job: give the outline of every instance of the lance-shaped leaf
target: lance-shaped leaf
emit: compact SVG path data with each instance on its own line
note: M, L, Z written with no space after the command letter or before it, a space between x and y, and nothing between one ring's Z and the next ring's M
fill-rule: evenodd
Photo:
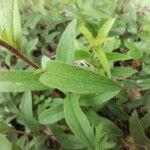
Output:
M135 74L136 72L137 74L137 70L136 70L131 67L114 67L111 71L113 76L122 77L129 77Z
M85 95L81 96L80 103L81 105L86 106L98 106L102 105L118 94L118 90L117 92L110 92L102 94L96 95L98 94L92 95L87 94L89 95Z
M42 84L38 81L38 76L36 75L33 74L35 73L28 71L1 71L0 74L0 92L20 92L28 90L43 90L48 89L47 87Z
M59 104L59 105L54 106L48 109L43 111L43 112L40 113L38 119L39 117L39 122L43 124L52 124L62 119L63 118L64 118L63 108L63 104Z
M109 78L111 78L110 66L106 55L102 47L100 47L95 49L94 50L96 55L98 59L101 63L105 70Z
M1 8L0 11L0 38L4 39L3 40L16 47L20 47L21 43L21 22L20 17L18 4L17 0L10 0L4 1L6 0L1 0L0 3Z
M111 52L113 53L106 53L107 59L111 61L119 61L130 60L133 58L129 56L128 55L116 52Z
M98 45L100 45L105 42L109 32L115 21L115 18L110 18L110 19L106 21L102 27L103 28L100 28L97 35L95 44Z
M91 110L87 112L86 115L87 116L89 121L92 125L96 127L96 126L100 124L104 126L103 127L104 132L105 132L110 135L113 139L114 136L115 138L117 137L121 137L123 134L122 130L113 122L108 119L101 116L96 113L95 111Z
M93 36L90 32L87 27L83 26L80 28L80 30L81 32L89 42L91 45L92 47L93 45L95 40Z
M64 104L64 113L66 121L69 126L75 135L84 143L92 150L94 150L94 131L92 127L91 127L89 122L86 116L81 109L79 105L79 97L76 95L68 95Z
M73 149L71 150L76 149L82 149L86 148L86 145L85 144L81 142L80 138L79 138L76 136L72 134L67 134L69 133L65 134L64 131L56 124L52 124L54 125L50 125L50 128L54 134L55 137L62 146L64 149Z
M22 118L26 126L28 127L32 130L34 130L32 131L38 130L38 123L35 119L33 115L32 100L31 93L30 91L26 91L23 96L21 106L22 106L21 108Z
M52 88L56 88L61 90L65 92L69 92L81 94L98 93L103 93L119 91L120 89L120 85L109 79L92 71L68 64L62 62L52 61L50 62L49 62L45 71L41 76L39 80L45 85Z
M102 47L102 45L106 40L109 32L111 28L115 21L115 19L114 18L110 18L110 19L106 21L102 27L102 28L99 29L94 45L96 47L100 47L95 50L95 51L98 58L105 70L109 78L111 78L110 66L106 55Z
M133 138L134 138L135 143L143 146L147 148L148 150L150 147L150 138L149 140L145 134L140 121L138 118L137 112L135 111L134 111L131 116L129 120L130 126L130 133Z
M144 76L146 77L141 77L136 80L136 82L138 85L138 86L143 88L144 89L150 89L150 76Z
M101 63L105 70L109 78L111 78L111 74L110 67L107 57L103 49L103 45L102 44L106 42L108 38L107 37L110 30L115 21L115 19L113 18L109 18L111 19L107 20L104 24L99 30L96 38L95 39L86 27L82 27L80 30L90 43L90 44L92 47L97 57Z
M60 40L57 50L56 59L60 61L63 61L69 63L73 63L74 59L75 48L74 47L74 43L76 35L76 27L77 21L76 19L72 21L68 26L64 32Z

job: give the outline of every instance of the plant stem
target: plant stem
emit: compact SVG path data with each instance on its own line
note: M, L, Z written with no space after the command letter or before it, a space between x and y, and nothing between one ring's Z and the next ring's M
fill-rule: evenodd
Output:
M21 59L26 63L36 69L40 68L40 66L31 60L24 54L21 52L22 51L12 46L4 41L0 39L0 46L4 47L5 48L15 55L19 58Z

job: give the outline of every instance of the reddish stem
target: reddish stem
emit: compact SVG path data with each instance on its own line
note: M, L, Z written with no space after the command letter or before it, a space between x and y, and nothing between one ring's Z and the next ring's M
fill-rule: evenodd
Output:
M40 68L40 66L31 60L24 54L21 52L22 51L12 46L4 41L0 39L0 45L8 50L19 58L21 59L26 63L36 69Z

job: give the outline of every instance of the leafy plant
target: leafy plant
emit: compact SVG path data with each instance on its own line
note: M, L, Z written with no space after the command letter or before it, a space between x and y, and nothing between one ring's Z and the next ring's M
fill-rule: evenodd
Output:
M107 0L100 1L94 0L56 0L23 0L19 1L15 0L0 0L0 62L1 67L0 74L0 149L11 150L41 150L52 149L56 150L63 149L70 150L74 149L83 150L116 150L127 149L131 150L142 149L146 150L150 149L150 105L149 101L150 77L150 47L149 41L150 35L150 4L149 0L123 0L125 1Z

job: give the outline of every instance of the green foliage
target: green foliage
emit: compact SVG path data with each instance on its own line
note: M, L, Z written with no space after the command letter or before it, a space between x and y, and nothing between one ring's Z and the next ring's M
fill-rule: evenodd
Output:
M53 106L53 107L43 111L44 112L40 112L39 117L39 122L43 124L52 124L64 118L63 109L63 104L59 104L55 106Z
M118 77L129 77L135 74L136 72L137 74L137 70L136 70L131 67L116 67L112 69L112 75Z
M60 40L57 50L57 57L56 59L60 61L64 61L68 63L73 63L74 59L75 48L74 47L74 43L76 35L76 27L77 21L76 19L72 21L68 26L64 32Z
M64 63L55 61L50 61L52 62L49 62L45 71L41 76L39 80L45 85L52 88L57 88L65 92L69 92L81 94L98 93L96 94L100 93L118 91L120 90L120 86L116 83L108 79L107 78L92 71L78 67ZM77 84L78 82L78 86Z
M61 128L56 124L50 126L57 139L60 143L65 149L83 149L87 146L81 142L80 138L76 137L75 135L69 134L65 134Z
M90 125L88 120L84 113L82 111L79 105L79 103L78 99L79 99L77 95L68 95L64 104L64 111L65 119L69 126L76 136L82 140L91 150L94 150L94 131ZM85 125L86 123L86 127Z
M141 149L146 150L150 149L150 104L149 100L150 94L150 23L150 1L148 0L91 0L5 0L0 0L0 68L0 149L12 150L45 150L49 149L60 150L116 150L127 149L132 150Z
M142 147L147 147L149 150L150 146L150 140L146 137L140 122L138 118L137 113L138 112L134 111L130 119L130 133L132 137L133 137L135 142L137 145L136 147L138 148L139 146L139 148Z
M109 32L111 28L114 23L115 19L111 18L109 20L104 23L104 24L99 30L96 38L93 37L93 36L86 27L82 27L81 30L81 31L84 35L89 41L95 53L102 65L106 71L109 78L111 78L110 68L109 63L106 56L105 52L104 52L102 44L106 42L107 41L107 37Z
M82 95L81 98L81 102L80 100L81 105L90 106L97 106L101 105L105 103L118 94L119 91L116 91L112 92L106 92L105 94L105 92L101 94L92 95L94 94L88 95Z
M44 90L48 88L46 87L39 82L38 80L38 76L34 75L35 74L31 71L1 71L0 74L0 91L3 92L20 92L28 90Z
M35 120L33 116L32 101L31 93L30 91L26 91L23 96L21 104L21 115L23 116L21 116L24 122L27 127L34 131L34 130L38 130L38 124L36 120Z
M1 0L0 3L1 7L0 14L0 37L5 41L15 46L16 47L21 47L21 39L22 41L21 33L22 35L21 27L21 23L19 11L18 4L17 0L12 0L4 1L6 0Z
M96 134L96 145L95 150L101 150L99 149L103 150L112 149L115 145L116 144L108 140L108 137L104 134L103 133L103 129L101 125L99 124L96 128L95 130Z
M0 134L0 145L1 149L10 150L12 149L12 145L11 144L5 136L5 135Z

